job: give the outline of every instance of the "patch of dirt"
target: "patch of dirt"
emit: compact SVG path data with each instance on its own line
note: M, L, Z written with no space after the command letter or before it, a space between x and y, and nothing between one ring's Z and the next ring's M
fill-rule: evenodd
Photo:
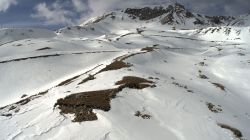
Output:
M37 49L37 51L48 50L52 48L49 47L45 47L43 48Z
M10 114L1 114L0 116L9 117L11 117L13 115L9 113Z
M31 59L44 58L51 57L62 56L59 54L53 54L49 55L45 55L37 56L22 58L14 59L10 60L0 61L0 64L12 62L17 61L19 61Z
M93 111L93 109L97 109L105 111L109 111L111 107L110 108L110 103L111 97L113 97L115 95L116 89L110 89L108 90L92 91L88 92L84 92L70 95L63 99L59 99L55 105L55 106L59 106L59 109L62 111L59 113L64 114L75 114L75 116L74 120L71 121L75 122L90 121L96 120L98 119L96 115Z
M89 70L84 73L81 74L73 77L62 82L57 85L56 87L63 86L65 86L73 82L74 82L74 80L85 74L86 74L99 67L104 64L99 64L101 65L98 65L92 69ZM91 77L95 75L89 75L87 78L82 81L83 82L87 82L89 80L93 80L93 77Z
M129 33L122 35L118 38L116 38L116 41L118 41L122 39L123 37L135 34L138 34L136 33L130 32L132 33Z
M205 64L205 62L200 62L199 65L202 66L207 66L209 65Z
M204 79L210 79L205 75L203 74L199 74L199 78Z
M24 94L20 97L22 98L27 97L27 96L28 95Z
M230 130L234 135L235 137L240 139L241 140L242 140L243 135L242 135L241 131L236 128L230 126L225 124L218 123L218 127L219 126L222 128Z
M223 85L219 83L211 83L218 88L219 88L223 91L225 91L225 89L224 85Z
M0 110L5 110L3 111L8 112L3 114L11 114L9 115L3 115L1 116L5 116L7 117L11 115L13 114L11 113L15 113L19 112L20 108L20 106L28 104L30 101L35 99L41 96L37 94L38 95L34 95L21 100L13 104L5 106L0 108Z
M130 54L126 55L128 54L121 56L118 57L114 60L117 61L123 61L129 58L140 54L144 54L155 50L153 49L156 49L156 47L144 47L146 48L142 48L141 51L141 52L134 53Z
M57 85L57 87L69 85L71 83L76 79L80 77L82 75L78 75L74 77L73 77L62 82Z
M132 64L126 63L122 61L115 60L115 61L108 65L97 73L100 73L106 71L116 70L124 68L127 68L132 66Z
M13 110L17 108L16 106L11 106L9 109L9 111Z
M84 79L79 83L78 84L78 85L88 82L86 81L94 80L95 79L94 75L89 75L88 77Z
M222 48L217 48L217 49L219 52L223 50Z
M140 117L144 119L151 119L152 116L148 114L141 113L140 111L136 111L134 115L137 117Z
M115 83L115 85L120 85L120 87L124 88L126 87L134 89L142 89L152 86L153 82L145 79L143 78L131 76L125 76L127 77L123 77L123 79Z
M144 47L146 48L142 48L141 51L151 52L155 50L157 48L153 47Z
M209 110L215 113L219 113L223 111L222 110L220 107L222 106L215 106L214 104L207 102L206 104Z
M193 90L187 90L187 92L191 93L195 93L194 92Z
M32 100L30 98L26 98L26 99L21 100L16 103L16 104L23 105L24 105L30 102Z
M41 92L38 93L38 95L44 95L48 93L49 89L48 90Z
M104 90L94 91L85 92L73 94L61 99L57 100L57 102L54 107L59 106L58 108L61 110L60 114L75 114L75 118L71 121L75 122L92 121L93 121L98 119L96 115L93 111L93 109L97 109L105 111L109 111L111 107L110 104L111 99L115 98L117 93L121 91L125 88L142 89L150 86L153 82L142 78L129 76L128 77L124 77L121 81L115 82L117 83L115 84L120 86L117 88Z

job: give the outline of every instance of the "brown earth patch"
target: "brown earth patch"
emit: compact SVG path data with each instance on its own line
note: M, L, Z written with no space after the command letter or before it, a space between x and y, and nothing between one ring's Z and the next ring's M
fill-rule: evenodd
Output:
M32 100L30 98L26 98L26 99L21 100L16 103L16 104L23 105L24 105L30 102Z
M139 77L129 76L125 76L127 77L123 77L123 79L115 83L115 85L120 85L120 87L126 87L136 89L141 89L146 88L152 86L153 82Z
M45 47L43 48L37 49L37 51L48 50L52 48L49 47Z
M44 95L48 93L49 89L48 90L41 92L38 93L38 95Z
M108 65L97 73L100 73L106 71L116 70L124 68L127 68L132 66L132 64L126 63L122 61L119 61L115 60L115 61Z
M9 117L11 117L13 115L9 113L10 114L1 114L0 116Z
M93 109L97 109L105 111L109 111L111 107L110 104L111 99L115 98L117 93L121 91L125 88L142 89L150 86L153 82L142 78L129 76L129 78L124 76L123 80L117 82L116 85L120 85L119 87L111 89L95 91L93 91L78 93L70 95L64 98L59 99L55 105L56 106L54 107L59 106L58 108L61 110L60 114L75 114L75 118L71 121L75 122L92 121L93 121L98 119L96 115L93 111ZM148 84L147 86L145 85Z
M218 83L211 83L218 88L219 88L223 91L225 91L225 88L222 84Z
M108 90L102 90L98 91L84 92L70 95L63 99L59 99L55 105L56 106L58 105L60 110L61 110L60 114L75 114L75 116L74 120L71 121L75 122L90 121L96 120L98 119L96 115L93 111L93 109L97 109L105 111L109 111L110 109L110 100L113 94L114 92L115 94L115 89L110 89Z
M234 135L236 137L242 140L243 135L242 135L241 131L235 128L225 124L219 123L218 122L218 126L220 126L222 128L230 130Z
M74 77L73 77L62 82L57 85L58 86L65 86L71 83L76 79L80 77L82 75L78 75Z
M28 95L24 94L20 97L22 98L27 97L27 96Z
M91 80L94 80L95 79L94 75L89 75L88 77L84 79L79 83L77 84L79 85L87 82Z
M144 47L146 48L142 48L141 51L151 52L155 50L153 49L157 49L154 47Z
M16 109L16 106L11 106L9 109L9 111Z

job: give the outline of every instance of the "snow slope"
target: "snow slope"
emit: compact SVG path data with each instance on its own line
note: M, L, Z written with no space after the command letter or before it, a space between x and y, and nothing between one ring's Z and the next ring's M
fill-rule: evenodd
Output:
M249 27L242 27L228 26L195 28L187 30L173 29L171 25L163 25L156 21L148 22L139 20L135 21L122 13L116 15L116 19L108 18L102 21L95 23L93 19L80 26L64 28L60 30L55 34L48 31L37 31L39 36L19 37L18 33L27 31L28 29L6 29L12 30L12 34L0 39L0 42L5 42L0 47L0 107L0 140L44 139L65 140L71 139L98 140L149 140L156 139L163 140L167 139L176 140L209 140L250 139L250 112L248 107L250 103L250 70L250 57ZM98 120L76 122L72 121L78 114L64 114L59 106L54 105L61 99L76 94L118 88L117 82L127 76L133 76L143 78L153 82L153 86L141 89L137 87L128 86L117 93L116 97L110 101L110 110L92 108ZM116 61L126 62L126 66L112 66ZM108 71L104 69L112 65Z

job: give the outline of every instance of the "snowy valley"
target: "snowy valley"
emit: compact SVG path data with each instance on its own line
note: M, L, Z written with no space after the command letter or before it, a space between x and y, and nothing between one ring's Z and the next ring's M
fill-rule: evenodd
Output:
M101 16L93 18L78 26L61 28L55 32L45 29L26 28L25 29L0 29L0 140L37 140L51 139L79 140L163 140L167 139L174 140L245 140L250 139L250 84L250 14L237 17L227 16L207 16L189 12L185 7L179 4L162 7L130 8L105 14Z

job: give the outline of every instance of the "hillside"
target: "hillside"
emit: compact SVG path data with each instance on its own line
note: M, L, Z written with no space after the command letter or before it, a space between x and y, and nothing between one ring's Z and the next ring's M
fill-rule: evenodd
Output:
M250 139L249 127L250 123L250 112L248 108L250 104L250 58L250 27L249 23L250 19L248 15L238 17L226 16L212 17L189 12L182 5L176 4L170 6L138 8L129 8L122 11L116 11L93 18L78 26L66 27L55 32L41 29L6 29L0 30L0 107L0 140L8 140L71 139L76 140L80 139L87 140L163 140L167 139L174 140L226 140L233 139L237 140Z

